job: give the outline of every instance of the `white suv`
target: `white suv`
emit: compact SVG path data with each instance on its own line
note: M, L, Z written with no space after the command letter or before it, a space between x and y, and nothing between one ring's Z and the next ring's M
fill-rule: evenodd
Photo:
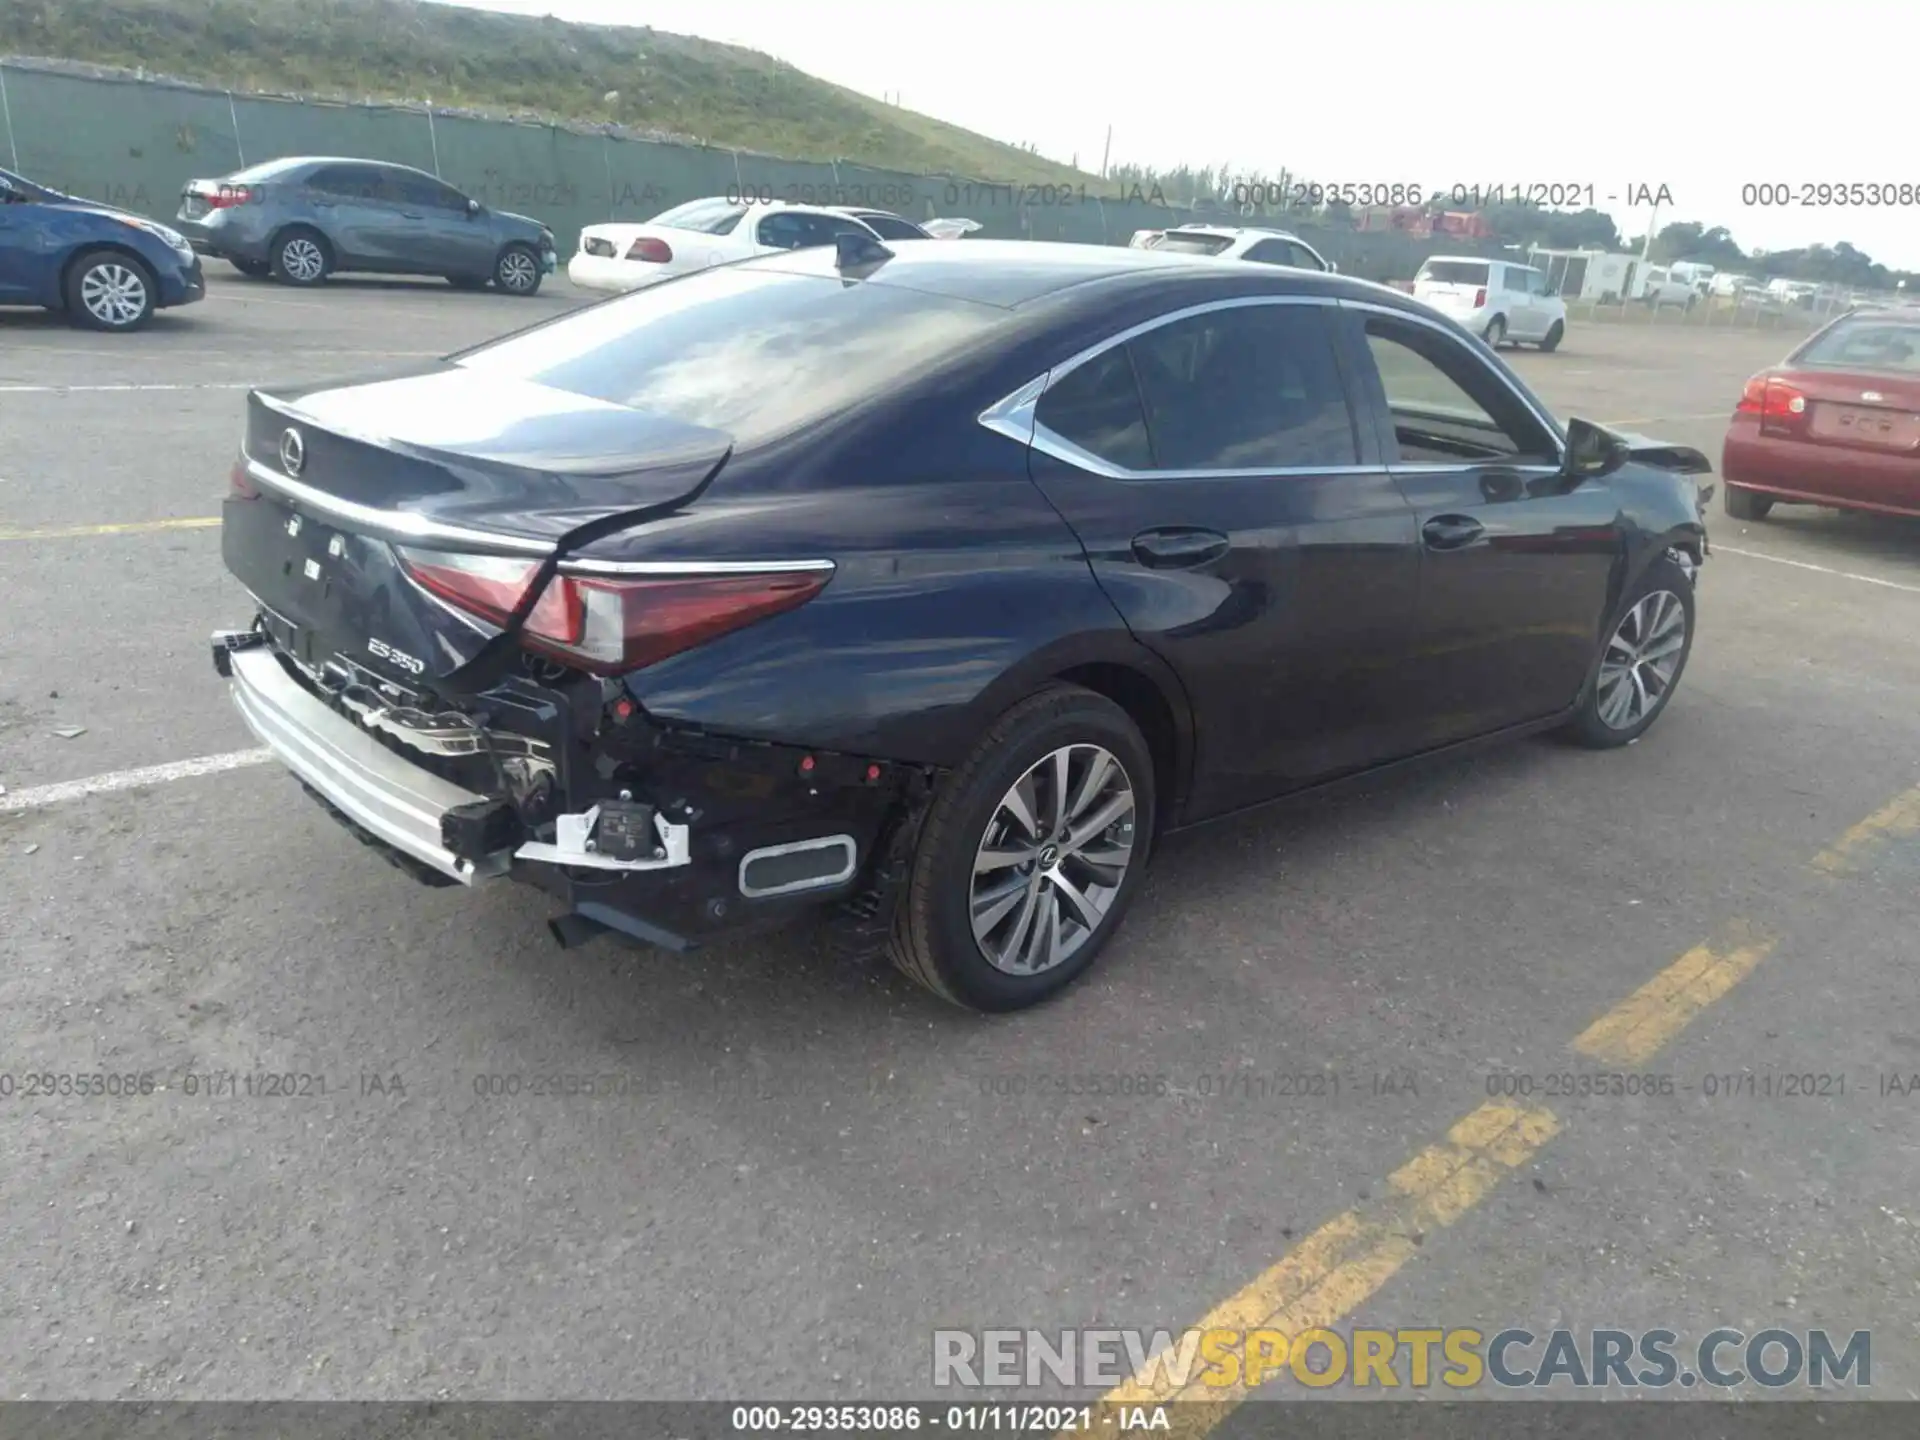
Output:
M1453 319L1495 347L1507 342L1525 342L1549 352L1557 348L1566 331L1566 307L1542 270L1513 262L1476 257L1435 256L1426 261L1416 275L1412 292L1415 298Z
M1135 248L1147 248L1169 252L1198 254L1328 272L1338 269L1304 241L1287 232L1260 228L1188 225L1162 231L1138 231L1129 243Z

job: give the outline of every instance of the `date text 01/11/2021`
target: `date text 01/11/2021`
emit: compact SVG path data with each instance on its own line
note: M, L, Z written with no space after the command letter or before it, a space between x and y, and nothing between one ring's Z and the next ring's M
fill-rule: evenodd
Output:
M801 1432L860 1432L894 1434L927 1431L1057 1434L1102 1431L1169 1431L1173 1428L1166 1404L1078 1405L1015 1403L973 1403L944 1406L913 1402L895 1405L748 1405L732 1407L729 1429L738 1433Z

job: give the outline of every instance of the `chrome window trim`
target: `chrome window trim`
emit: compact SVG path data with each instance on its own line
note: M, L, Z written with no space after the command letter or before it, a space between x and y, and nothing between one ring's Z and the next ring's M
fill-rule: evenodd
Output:
M756 575L831 572L836 569L836 562L825 559L746 561L610 561L582 559L561 561L557 571L564 575L591 576L642 576Z
M249 478L277 494L327 518L337 520L379 537L410 542L436 542L484 547L488 552L534 557L549 557L556 547L551 543L516 537L439 522L413 512L382 509L349 501L290 478L243 453Z
M1301 305L1365 311L1417 324L1452 342L1497 380L1545 428L1561 458L1551 462L1527 461L1500 467L1550 475L1564 467L1565 436L1558 424L1513 383L1506 374L1477 354L1438 317L1428 317L1406 309L1332 296L1294 294L1245 296L1207 302L1157 316L1100 341L1032 379L980 413L976 420L984 427L1085 472L1122 482L1275 477L1456 470L1474 462L1446 463L1427 462L1260 467L1248 469L1133 470L1109 462L1058 435L1037 421L1037 403L1058 381L1109 350L1166 325L1196 316L1230 309L1285 305Z

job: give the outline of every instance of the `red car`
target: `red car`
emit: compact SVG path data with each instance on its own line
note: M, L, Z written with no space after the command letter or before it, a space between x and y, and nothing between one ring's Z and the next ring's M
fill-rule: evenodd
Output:
M1803 503L1887 514L1920 516L1920 311L1855 310L1824 326L1779 364L1748 380L1725 437L1721 470L1725 513L1740 520L1762 520L1776 502Z

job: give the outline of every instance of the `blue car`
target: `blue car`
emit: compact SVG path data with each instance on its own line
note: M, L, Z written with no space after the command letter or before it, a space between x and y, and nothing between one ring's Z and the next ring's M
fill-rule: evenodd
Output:
M155 310L197 302L206 296L201 264L187 239L168 227L141 216L66 194L0 169L0 306L35 306L64 312L75 326L104 331L132 331L147 324Z

